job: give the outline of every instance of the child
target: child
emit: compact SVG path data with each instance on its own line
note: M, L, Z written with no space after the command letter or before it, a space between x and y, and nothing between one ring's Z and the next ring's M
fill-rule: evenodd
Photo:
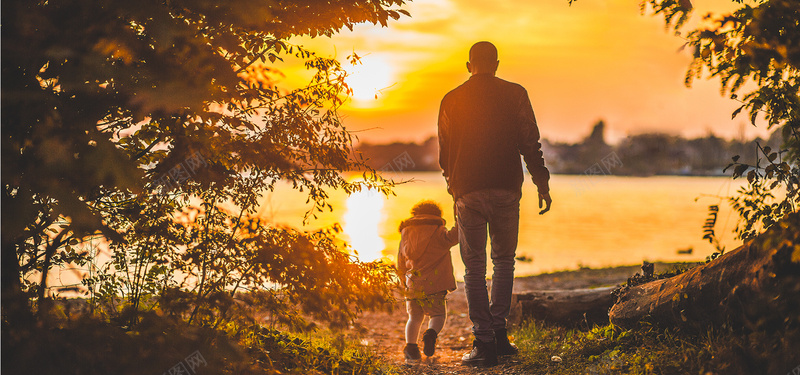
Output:
M406 363L417 363L421 358L417 342L418 334L425 315L430 316L429 327L423 334L424 352L426 356L432 356L435 351L436 339L446 321L446 295L456 289L450 252L450 248L458 243L458 231L456 226L449 230L446 229L441 209L437 203L429 200L425 200L416 204L411 210L412 217L402 222L399 228L401 235L397 262L398 274L406 289L406 304L409 317L405 331L406 345L404 349Z

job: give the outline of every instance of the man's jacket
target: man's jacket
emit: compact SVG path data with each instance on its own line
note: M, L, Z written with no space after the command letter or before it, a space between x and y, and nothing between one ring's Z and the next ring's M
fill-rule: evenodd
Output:
M527 92L521 85L503 80L491 74L477 74L445 96L441 103L438 122L440 153L439 162L451 193L456 199L472 191L493 188L520 191L524 179L520 157L522 155L539 193L549 193L549 172L545 166L541 150L540 134Z

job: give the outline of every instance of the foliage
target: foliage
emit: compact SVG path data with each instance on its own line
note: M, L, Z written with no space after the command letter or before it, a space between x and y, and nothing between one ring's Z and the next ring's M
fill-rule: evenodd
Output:
M738 163L738 157L733 157L733 163L727 167L734 167L733 174L734 178L741 176L747 171L746 175L749 185L738 190L739 195L730 198L731 205L739 214L741 220L736 230L738 237L744 240L752 239L758 234L771 227L788 214L796 211L800 202L800 180L798 180L798 165L793 166L779 158L784 151L773 151L770 147L757 144L758 152L766 158L757 157L755 166ZM766 165L763 169L761 163L765 161Z
M708 207L708 216L703 226L703 230L704 234L703 239L708 240L714 247L716 251L706 258L707 263L720 256L725 252L725 247L721 245L720 241L716 234L715 228L719 211L719 206L715 204Z
M336 236L341 229L337 226L313 232L302 232L289 228L275 227L240 208L233 212L214 202L216 191L198 191L194 200L175 213L164 198L154 196L140 212L116 215L110 223L115 228L128 228L124 244L112 243L110 249L114 257L94 276L84 280L94 299L113 304L120 295L130 308L117 317L129 325L136 324L136 311L158 308L168 314L204 325L216 326L230 319L232 305L257 304L271 312L274 321L299 329L309 325L302 317L307 316L339 326L345 325L364 308L380 307L392 300L390 277L394 274L384 262L362 263L348 253ZM161 210L170 210L174 215L158 214ZM116 307L105 311L117 312Z
M693 58L686 75L687 86L707 72L709 77L721 80L721 92L742 103L733 113L733 117L746 111L752 124L765 122L768 129L775 127L782 129L786 150L775 150L757 145L759 151L754 164L742 163L735 156L731 166L734 179L746 175L749 185L739 191L739 196L732 198L731 203L740 215L740 223L736 231L740 239L748 240L771 226L787 214L796 211L800 198L800 184L798 164L800 160L800 53L800 2L788 0L758 0L754 6L737 1L742 6L731 14L706 15L700 27L686 34L687 46L693 49ZM646 0L643 5L649 5L655 13L664 16L666 25L678 32L687 19L693 7L688 0Z
M348 0L323 3L306 1L279 3L253 0L151 1L134 2L71 0L33 2L14 0L3 2L2 159L3 206L2 256L3 318L6 322L20 318L15 312L27 309L30 297L45 314L52 291L47 279L51 268L89 266L86 289L101 312L127 328L140 323L144 312L162 313L204 326L218 326L233 319L232 307L247 298L237 292L266 288L270 291L261 297L279 315L276 320L302 326L294 306L316 318L341 326L363 309L380 307L388 300L392 273L384 263L360 264L336 237L338 227L307 233L259 221L256 211L260 196L284 181L308 195L309 217L330 207L327 191L338 188L348 193L370 187L386 194L392 186L352 154L352 138L336 113L351 91L340 63L288 42L290 37L328 35L365 21L383 25L407 12L392 7L403 5L403 0ZM273 63L286 57L302 61L311 75L308 85L285 88ZM349 182L340 171L363 170L363 182Z
M334 336L320 332L310 335L294 335L243 322L229 323L220 329L190 325L169 317L151 313L143 314L141 321L134 330L125 330L116 325L82 315L76 318L69 311L69 303L58 303L48 316L41 319L40 324L10 329L4 325L3 330L4 355L15 360L3 362L3 373L22 373L51 374L57 373L110 374L182 373L211 374L383 374L393 369L358 343L347 340L341 334ZM41 355L46 355L48 360L42 360Z
M267 3L256 0L146 1L135 2L71 0L32 2L13 0L3 2L2 159L2 244L3 350L16 361L4 361L3 372L165 373L197 350L206 358L205 372L222 374L279 373L293 366L298 374L340 368L349 373L375 373L376 359L361 352L318 364L308 361L319 350L314 346L266 346L266 341L253 340L265 319L275 328L314 329L308 318L341 328L362 310L382 307L389 298L393 272L383 263L360 263L337 237L338 226L309 232L273 226L257 217L260 196L284 181L308 195L308 218L331 206L326 202L331 188L349 193L369 186L386 194L392 186L354 155L351 136L336 113L350 92L340 63L288 42L290 37L328 35L365 21L383 25L407 12L391 8L404 4L401 0ZM309 71L310 81L302 87L286 87L273 63L286 57L299 60ZM88 308L73 319L66 302L49 298L66 289L89 293ZM54 268L66 270L87 267L82 284L59 289L48 278ZM350 182L340 172L362 169L364 182ZM30 319L31 306L39 312L38 320ZM283 363L269 363L270 354Z
M152 314L145 315L137 330L127 331L114 324L84 316L67 319L64 315L56 316L56 312L62 312L58 304L51 312L52 315L39 320L40 324L11 327L3 325L3 353L14 360L3 361L3 373L17 374L28 373L46 374L67 373L96 374L122 374L167 373L175 366L180 364L193 353L199 353L206 362L197 373L234 374L245 374L250 367L237 343L222 332L203 327L191 326Z
M258 346L251 347L252 355L265 363L269 363L280 373L288 373L307 374L313 372L324 374L382 374L393 373L388 365L381 362L363 347L349 342L340 334L332 338L322 341L313 337L300 337L269 329L261 329L256 332L255 336L259 342Z
M612 292L615 296L619 296L632 287L658 280L670 278L682 274L696 265L695 263L673 263L670 268L659 273L655 273L655 264L645 261L643 261L640 274L639 272L628 278L626 282Z
M800 360L791 342L797 342L799 331L788 331L786 337L776 333L743 335L729 330L711 328L698 333L692 333L646 326L637 330L625 330L611 324L584 331L536 324L529 320L513 333L521 351L525 373L537 374L665 374L714 373L737 374L768 373L789 373Z

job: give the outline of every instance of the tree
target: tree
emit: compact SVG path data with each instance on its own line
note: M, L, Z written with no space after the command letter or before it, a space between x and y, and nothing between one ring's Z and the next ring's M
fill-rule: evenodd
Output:
M364 0L275 2L254 0L183 0L127 2L106 0L63 0L34 2L13 0L2 3L2 219L2 280L4 313L20 304L21 274L40 269L41 281L31 286L44 301L48 269L58 263L91 261L92 254L80 248L79 243L88 236L102 236L119 255L132 250L130 259L119 258L120 262L143 262L136 275L165 272L164 261L171 267L179 267L177 259L153 250L194 251L203 255L191 259L206 277L213 264L211 249L254 238L242 226L256 222L253 216L259 194L283 180L306 192L316 211L331 207L326 203L327 189L343 189L348 192L372 185L385 192L388 185L351 153L352 138L335 113L350 91L344 81L346 74L335 59L321 57L288 41L292 36L326 36L364 21L385 25L406 11L392 8L403 4L403 0ZM314 75L307 87L279 88L280 73L270 65L286 55L301 59ZM207 224L202 238L183 238L173 217L179 212L200 207L204 211L190 222ZM221 271L226 282L204 291L202 281L197 296L213 294L230 286L231 277L246 278L242 273ZM338 171L363 168L367 183L349 183ZM277 240L284 236L260 223L249 230ZM321 247L330 236L301 235L313 242L309 248Z
M644 320L657 325L697 329L720 328L743 334L747 346L767 348L775 356L759 366L773 372L792 366L797 362L796 348L800 339L800 321L796 312L800 301L800 251L797 245L800 221L797 205L800 201L798 185L800 145L800 99L798 95L800 79L800 2L789 0L757 1L755 7L735 1L743 6L732 14L706 17L706 25L687 34L687 45L695 50L686 78L687 85L705 73L721 80L722 92L741 102L733 117L746 110L753 125L765 121L768 128L778 127L782 129L786 149L777 151L757 143L758 155L754 164L741 163L738 156L733 157L733 178L745 176L750 184L730 200L741 215L737 235L746 241L743 245L723 255L713 231L717 210L716 205L710 207L710 216L704 227L705 237L720 250L707 263L674 277L623 288L616 303L609 312L611 323L629 327L637 326ZM688 0L647 0L656 13L664 15L666 24L677 31L687 19L692 6ZM758 358L743 350L744 360L755 362Z
M739 237L745 240L753 238L759 232L770 227L788 214L796 211L800 202L800 170L797 165L800 160L800 95L800 2L789 0L759 0L754 7L735 0L742 7L730 14L706 15L704 25L686 34L687 46L693 49L693 59L686 74L686 84L690 85L695 78L700 78L707 72L709 77L721 80L721 92L742 103L733 113L732 117L746 111L753 126L765 121L767 128L779 127L783 132L785 150L776 150L757 143L758 155L754 163L739 162L739 157L735 156L731 165L733 178L745 176L750 184L731 200L741 219L737 230ZM656 13L664 16L666 25L679 32L693 8L689 0L648 0L643 4L649 4Z

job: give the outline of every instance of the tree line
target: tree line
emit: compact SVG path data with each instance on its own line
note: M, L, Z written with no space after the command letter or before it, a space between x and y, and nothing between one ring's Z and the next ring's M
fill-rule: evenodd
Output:
M605 139L606 123L600 119L592 128L591 132L582 140L576 143L554 142L542 139L542 148L547 166L553 174L604 174L642 176L663 175L714 176L724 175L724 169L736 154L742 159L754 161L758 155L758 145L779 150L783 143L781 132L773 132L768 139L725 139L710 133L703 137L688 139L680 136L663 133L645 133L628 136L616 144L609 144ZM438 143L435 135L420 143L408 143L398 142L387 144L361 143L357 148L364 156L368 164L375 169L393 171L400 169L412 171L438 171Z

